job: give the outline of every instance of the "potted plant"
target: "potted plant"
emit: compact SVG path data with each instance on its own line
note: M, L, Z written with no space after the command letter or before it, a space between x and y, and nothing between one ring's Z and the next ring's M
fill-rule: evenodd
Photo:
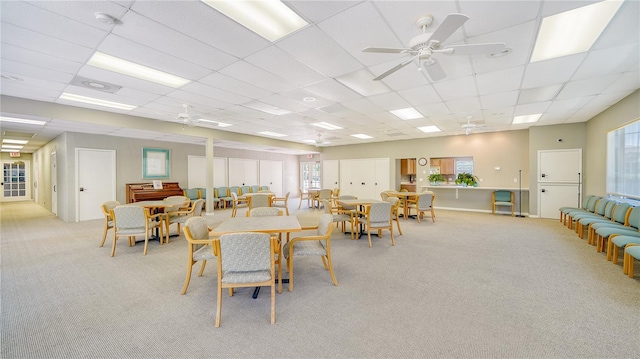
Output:
M440 181L441 182L445 182L446 181L445 177L441 174L440 173L436 173L434 174L430 174L428 178L430 182L434 184L434 185L438 185Z
M464 173L459 173L456 180L455 181L456 184L461 185L461 184L467 186L477 186L478 181L477 177L470 173L462 172Z

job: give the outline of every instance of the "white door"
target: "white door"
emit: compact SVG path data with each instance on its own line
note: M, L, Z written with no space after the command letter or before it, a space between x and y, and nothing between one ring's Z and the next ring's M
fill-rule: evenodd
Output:
M189 155L188 158L188 181L187 179L188 187L186 188L206 188L206 156L199 156Z
M258 160L244 159L237 159L229 158L229 186L259 185L258 170Z
M228 185L227 172L228 174L227 167L227 158L220 158L214 157L214 162L213 185L215 187L227 187Z
M539 189L540 218L558 219L559 215L559 207L570 206L576 207L578 200L578 186L573 184L540 184Z
M340 187L339 178L339 160L323 160L322 173L323 183L322 187L325 188L331 188L331 189Z
M559 215L558 211L560 207L567 206L579 207L580 205L582 174L582 153L581 149L568 149L564 150L538 150L538 211L540 218L556 219Z
M300 162L300 186L304 193L310 188L321 188L321 168L319 162Z
M38 203L39 196L38 185L39 178L40 172L39 168L40 164L38 158L38 153L34 153L33 157L34 161L33 170L33 183L32 187L33 187L32 195L35 203Z
M355 189L353 175L352 177L353 171L352 169L353 165L352 160L339 160L340 186L340 191L341 195L355 195Z
M15 161L2 161L3 172L2 187L2 193L0 198L0 202L7 202L28 200L31 199L30 184L30 161L23 161L17 160Z
M115 150L108 150L76 148L76 164L77 172L76 179L77 203L76 207L77 211L76 216L77 221L80 221L103 218L104 216L100 207L105 201L116 200L116 154Z
M50 169L51 183L51 212L55 215L57 215L57 155L55 151L51 153Z
M374 191L374 198L379 198L380 192L384 191L389 190L390 186L390 161L387 157L382 159L376 159L375 162L376 173Z
M283 161L260 160L259 167L260 165L260 177L259 186L269 186L270 190L274 192L278 197L284 197L283 188Z

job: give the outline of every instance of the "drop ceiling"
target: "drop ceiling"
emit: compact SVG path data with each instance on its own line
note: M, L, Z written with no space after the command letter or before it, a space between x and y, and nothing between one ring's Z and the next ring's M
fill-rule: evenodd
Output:
M193 115L233 125L219 130L258 136L261 130L285 134L280 140L311 144L320 136L323 147L465 134L463 126L470 115L473 122L484 125L476 131L520 130L533 126L585 122L639 88L640 2L626 1L588 52L533 63L529 61L542 18L592 3L591 1L284 1L310 25L272 43L199 1L1 1L1 95L10 96L175 122L187 103ZM448 77L434 83L414 62L378 82L370 80L407 58L400 54L363 53L363 47L406 47L408 40L421 32L413 21L426 12L434 16L433 30L451 13L465 13L470 19L445 42L449 44L504 42L511 52L504 57L470 56L445 56L438 58ZM27 153L63 132L71 131L194 143L193 137L79 123L56 113L41 127L2 123L2 131L32 135ZM193 82L176 89L86 65L88 59L98 51L189 79ZM132 111L115 110L58 99L65 92L138 106ZM388 111L413 107L424 117L403 121ZM511 125L514 116L542 113L537 123ZM216 142L216 145L240 148L268 149L247 143ZM96 11L118 19L113 25L95 20ZM92 81L109 84L109 92L83 85ZM311 125L323 121L343 128L328 130ZM442 132L424 134L417 127L437 126ZM350 136L361 133L374 137L367 141ZM3 112L2 116L20 116L25 114ZM199 123L195 126L215 128L213 124Z

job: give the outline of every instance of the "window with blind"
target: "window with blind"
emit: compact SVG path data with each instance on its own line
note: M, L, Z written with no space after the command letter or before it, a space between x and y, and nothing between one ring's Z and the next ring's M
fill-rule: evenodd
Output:
M606 185L607 193L637 200L640 200L640 120L636 120L635 122L615 130L608 133L607 144L607 181Z

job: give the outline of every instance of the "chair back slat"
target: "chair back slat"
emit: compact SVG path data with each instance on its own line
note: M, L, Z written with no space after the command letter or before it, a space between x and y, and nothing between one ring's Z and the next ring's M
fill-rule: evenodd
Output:
M371 222L384 222L391 221L391 203L387 202L380 202L378 203L373 203L370 205L369 216Z
M113 209L114 214L116 222L117 230L123 229L140 228L144 228L147 221L144 208L139 206L132 205L130 206L118 206Z
M222 235L219 239L221 255L222 271L241 272L263 271L271 269L271 256L270 258L271 244L270 235L265 233L246 232L236 233Z

